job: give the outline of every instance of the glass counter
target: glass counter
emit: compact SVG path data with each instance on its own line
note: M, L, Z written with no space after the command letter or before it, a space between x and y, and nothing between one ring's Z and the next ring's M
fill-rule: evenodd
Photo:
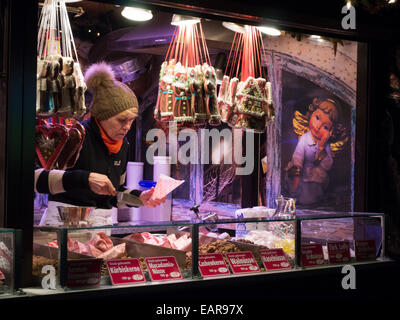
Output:
M234 219L221 219L159 222L121 223L117 225L96 227L34 227L34 261L33 274L36 280L36 285L61 288L65 290L81 288L127 284L135 285L173 281L198 280L211 277L232 277L244 275L297 270L308 268L379 260L385 258L384 241L384 215L373 213L330 213L306 211L299 211L291 218L269 217ZM49 280L50 270L56 275L52 284Z
M16 268L17 245L20 234L19 230L11 229L0 229L0 298L6 297L14 294L16 289L15 287Z

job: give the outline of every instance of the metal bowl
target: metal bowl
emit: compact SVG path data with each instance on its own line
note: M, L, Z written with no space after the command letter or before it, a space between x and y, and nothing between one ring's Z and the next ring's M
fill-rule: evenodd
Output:
M65 226L79 226L84 222L83 224L87 224L90 216L94 208L95 207L77 207L57 206L59 215L61 219Z

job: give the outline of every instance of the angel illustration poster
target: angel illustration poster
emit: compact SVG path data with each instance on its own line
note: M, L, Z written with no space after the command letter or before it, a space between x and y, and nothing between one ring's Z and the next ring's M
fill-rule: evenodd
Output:
M281 186L282 194L296 199L296 206L300 208L315 209L331 211L351 211L352 203L352 161L350 140L352 122L350 106L330 92L305 79L287 72L283 76L282 104L281 159Z

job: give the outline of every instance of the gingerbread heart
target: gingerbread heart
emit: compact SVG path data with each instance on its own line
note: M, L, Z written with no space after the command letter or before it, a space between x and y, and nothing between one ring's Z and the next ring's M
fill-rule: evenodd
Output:
M80 141L79 141L77 149L76 148L75 152L70 158L67 163L67 168L70 168L74 166L76 162L79 157L80 151L82 147L85 136L85 129L80 123L76 123L71 126L71 127L79 131L80 133Z
M48 171L53 169L58 157L63 149L68 138L68 130L64 126L56 125L36 125L35 145L36 153L41 165L44 169Z
M68 162L72 156L74 156L76 152L80 146L81 140L81 134L78 129L74 128L69 128L68 133L68 138L63 149L62 150L57 159L56 167L61 170L65 170L67 167Z

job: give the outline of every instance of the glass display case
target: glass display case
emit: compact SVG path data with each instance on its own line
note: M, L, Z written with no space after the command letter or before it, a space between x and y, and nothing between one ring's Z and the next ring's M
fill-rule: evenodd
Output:
M15 287L16 267L17 246L20 235L20 231L13 229L4 229L0 228L0 299L14 294L16 289Z
M151 222L138 224L122 223L118 225L98 227L34 227L33 274L37 286L67 290L79 288L100 287L125 284L134 285L144 285L149 282L188 281L195 279L214 277L233 277L243 275L285 271L296 271L307 268L385 260L384 229L384 215L377 213L338 213L300 210L290 216L257 216L250 218L220 219L215 216L210 219L198 218L188 221Z

